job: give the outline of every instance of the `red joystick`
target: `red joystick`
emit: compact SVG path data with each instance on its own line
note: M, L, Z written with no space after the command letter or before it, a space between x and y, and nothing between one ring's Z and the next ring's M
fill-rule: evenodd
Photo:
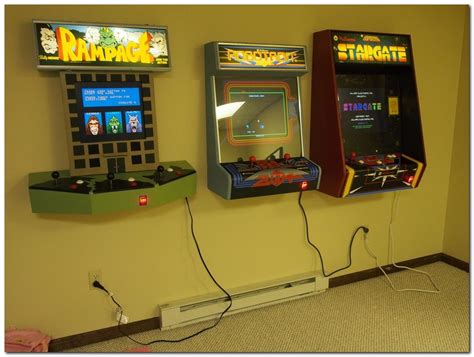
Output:
M255 165L256 161L256 157L252 155L252 156L249 157L250 166L253 167Z
M289 153L285 153L284 156L284 162L287 163L288 161L291 157L291 156Z
M351 160L354 161L356 157L356 152L351 152Z

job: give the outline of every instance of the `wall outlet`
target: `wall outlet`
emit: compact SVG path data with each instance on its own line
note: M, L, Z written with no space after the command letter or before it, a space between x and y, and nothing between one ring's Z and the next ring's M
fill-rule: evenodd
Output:
M126 316L122 313L121 312L120 308L117 308L116 311L116 317L115 315L116 321L120 321L121 324L125 324L128 323L128 317Z
M97 280L98 281L102 283L102 275L101 270L91 270L93 271L89 271L88 274L89 287L91 290L96 289L98 289L93 286L93 282Z

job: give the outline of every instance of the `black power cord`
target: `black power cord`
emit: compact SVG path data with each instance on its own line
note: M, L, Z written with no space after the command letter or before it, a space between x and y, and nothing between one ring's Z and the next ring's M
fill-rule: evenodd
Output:
M319 256L321 263L322 273L324 277L329 277L336 273L346 269L350 267L352 263L352 248L353 242L358 231L361 229L368 234L369 230L366 226L361 226L357 227L352 236L349 247L349 264L346 266L336 270L328 274L325 273L323 258L321 253L317 246L313 244L310 240L309 235L309 229L308 222L305 210L301 202L302 194L303 191L300 191L298 199L298 203L300 207L304 217L305 227L305 233L307 242L316 250Z
M94 281L93 286L102 290L106 292L111 298L113 302L117 305L120 310L120 315L117 327L121 334L134 342L141 345L146 346L156 343L164 342L173 343L178 343L196 336L202 333L215 327L221 320L226 312L231 308L232 304L232 297L216 280L208 268L205 262L201 253L199 245L195 236L194 229L194 222L189 203L186 196L185 200L187 207L191 220L191 231L199 256L204 267L210 277L217 287L227 296L227 300L230 302L226 309L222 312L217 320L212 325L205 328L195 333L185 337L179 339L171 340L163 339L159 339L148 342L142 342L137 340L133 338L129 335L124 332L121 328L121 322L123 313L123 309L121 305L117 302L111 293L98 281Z

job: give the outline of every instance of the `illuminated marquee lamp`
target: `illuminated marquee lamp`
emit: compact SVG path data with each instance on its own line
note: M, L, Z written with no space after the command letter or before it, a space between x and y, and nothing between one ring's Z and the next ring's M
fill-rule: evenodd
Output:
M125 25L54 21L34 20L35 43L37 51L37 67L41 70L79 69L98 70L121 70L144 71L168 71L171 67L171 61L169 55L168 36L167 27L161 26Z

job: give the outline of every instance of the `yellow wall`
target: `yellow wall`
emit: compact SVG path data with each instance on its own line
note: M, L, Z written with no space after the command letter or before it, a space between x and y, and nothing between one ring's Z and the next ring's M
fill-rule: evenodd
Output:
M469 12L465 16L464 40L459 81L458 97L455 121L453 146L452 149L451 166L447 207L443 251L447 254L469 263L470 258L469 235L469 155L466 154L469 152L469 81L470 76L469 61Z
M114 325L111 302L102 292L88 290L88 270L102 269L104 285L113 291L132 322L156 316L158 304L171 300L217 291L201 266L192 241L184 201L174 202L161 207L114 214L92 216L31 214L27 186L27 173L68 168L59 74L36 71L32 27L32 19L159 25L168 25L173 67L171 72L155 74L155 87L160 157L164 161L187 159L198 171L198 192L190 200L195 220L195 230L208 265L222 286L231 288L313 270L319 266L314 251L305 243L303 221L295 194L231 201L225 201L207 189L203 45L212 40L306 45L312 58L312 32L328 28L412 34L428 166L419 189L400 193L399 209L395 219L396 261L442 252L448 198L455 124L467 120L468 111L456 112L466 6L115 6L7 6L5 16L6 59L5 76L6 117L5 238L5 311L7 327L35 327L57 338ZM306 192L303 197L309 220L312 240L317 243L324 256L326 268L331 271L346 264L348 242L355 227L362 224L369 226L371 246L383 263L387 263L387 234L393 193L345 199L336 199L317 192ZM310 73L301 80L306 153L309 145ZM354 242L353 266L346 273L372 268L375 264L365 252L361 240ZM467 154L464 148L456 148L464 161Z

